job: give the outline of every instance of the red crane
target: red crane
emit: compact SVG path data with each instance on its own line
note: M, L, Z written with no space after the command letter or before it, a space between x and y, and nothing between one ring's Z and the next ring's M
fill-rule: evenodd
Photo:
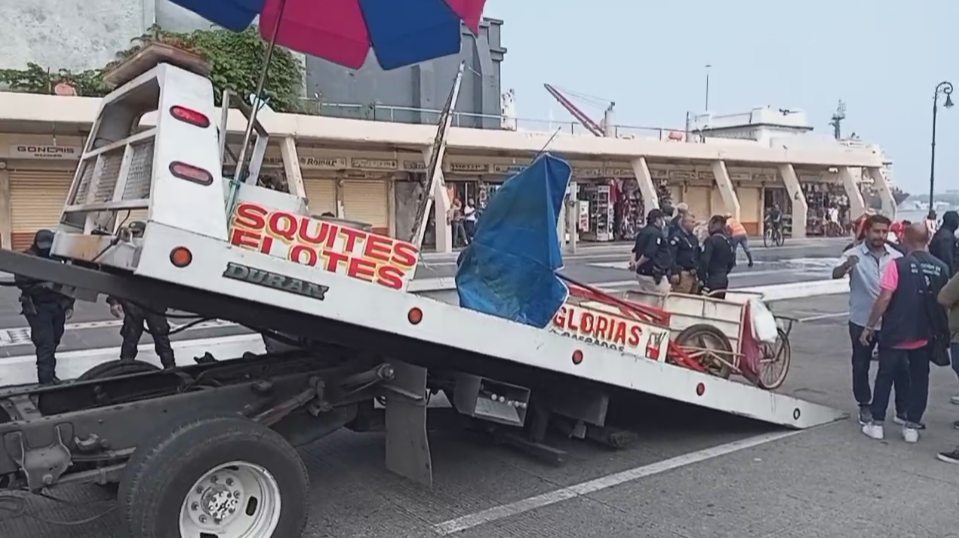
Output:
M581 110L561 91L555 87L549 84L544 84L544 87L550 95L556 99L572 116L594 135L601 137L605 136L605 131L602 125L596 122ZM615 103L609 101L608 110L612 110ZM593 97L591 100L603 101Z

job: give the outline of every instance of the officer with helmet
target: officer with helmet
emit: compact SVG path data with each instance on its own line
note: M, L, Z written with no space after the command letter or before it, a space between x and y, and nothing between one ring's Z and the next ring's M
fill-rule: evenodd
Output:
M66 321L72 316L75 300L61 293L58 285L17 274L14 280L15 284L20 290L21 313L25 316L31 330L31 339L36 349L37 363L37 375L39 383L43 385L52 385L60 382L56 375L56 351L64 333ZM43 258L51 258L51 249L55 235L52 231L43 229L37 232L31 245L24 253Z

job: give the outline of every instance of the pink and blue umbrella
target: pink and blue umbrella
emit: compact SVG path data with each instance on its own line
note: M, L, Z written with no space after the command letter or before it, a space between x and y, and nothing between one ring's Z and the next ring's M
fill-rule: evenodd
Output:
M360 68L365 62L371 47L381 68L389 70L459 53L461 40L461 22L476 34L486 0L171 0L172 2L198 14L215 24L236 31L241 31L249 26L259 14L260 34L269 42L275 37L276 44L354 69Z

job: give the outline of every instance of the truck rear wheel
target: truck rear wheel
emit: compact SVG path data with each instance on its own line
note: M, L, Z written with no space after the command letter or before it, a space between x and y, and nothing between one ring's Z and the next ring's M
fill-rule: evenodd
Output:
M296 450L274 431L251 421L237 418L211 418L197 420L178 426L138 449L127 465L120 491L120 498L128 530L132 538L298 538L306 526L309 485L306 469Z

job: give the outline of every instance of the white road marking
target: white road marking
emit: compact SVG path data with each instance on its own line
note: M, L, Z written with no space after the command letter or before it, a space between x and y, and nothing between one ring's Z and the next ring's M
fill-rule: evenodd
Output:
M208 352L221 360L239 358L247 351L262 355L265 351L262 337L257 334L251 334L171 342L179 366L194 364L194 358ZM64 380L74 379L95 366L119 358L120 347L114 347L64 352L58 353L57 375ZM0 386L24 385L36 383L36 358L33 354L0 359ZM160 361L152 344L139 345L137 359L160 366Z
M5 347L31 344L31 332L28 326L16 328L0 329L0 348ZM112 319L110 320L67 324L64 330L70 332L80 330L119 327L123 324L121 320ZM185 330L187 331L216 328L232 327L237 325L236 323L219 320L210 320L193 326ZM171 323L171 329L176 330L187 323Z
M644 478L780 440L796 435L802 431L789 431L765 434L686 454L651 464L631 469L568 487L559 489L450 520L434 525L433 530L441 536L445 536L575 498L588 496L593 493Z
M811 322L824 320L831 319L847 317L850 314L847 312L840 312L838 313L830 313L815 315L803 318L799 318L798 321L801 323Z

